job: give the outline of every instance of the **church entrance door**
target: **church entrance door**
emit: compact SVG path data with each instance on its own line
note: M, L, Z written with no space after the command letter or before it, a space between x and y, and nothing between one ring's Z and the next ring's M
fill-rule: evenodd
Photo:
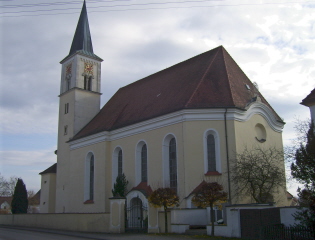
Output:
M138 197L135 197L130 200L130 204L126 204L127 208L126 209L126 229L124 230L131 232L146 232L147 230L147 219L148 221L147 214L147 208L143 206L142 200Z

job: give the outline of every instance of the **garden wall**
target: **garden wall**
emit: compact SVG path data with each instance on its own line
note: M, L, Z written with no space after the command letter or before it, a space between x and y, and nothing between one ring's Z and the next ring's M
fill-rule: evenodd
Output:
M42 228L64 230L72 231L89 232L110 232L110 213L77 213L79 214L71 213L65 213L61 214L14 214L0 215L0 224L4 225L17 226L27 227Z

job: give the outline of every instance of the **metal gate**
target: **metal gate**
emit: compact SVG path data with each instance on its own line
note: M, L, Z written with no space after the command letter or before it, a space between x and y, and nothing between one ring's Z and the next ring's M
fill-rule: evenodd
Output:
M240 211L241 233L241 237L247 239L259 239L260 234L260 230L263 226L279 224L281 223L280 214L280 209L278 208L270 208L268 209L241 209Z
M130 204L126 204L126 206L130 206L126 208L126 213L125 220L126 218L125 227L126 227L125 231L134 232L147 232L148 220L147 211L147 207L143 205L142 200L138 197L136 197L131 199Z

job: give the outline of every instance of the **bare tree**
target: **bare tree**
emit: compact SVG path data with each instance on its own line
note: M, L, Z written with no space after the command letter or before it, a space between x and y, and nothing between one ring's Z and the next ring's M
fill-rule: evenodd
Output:
M5 177L0 174L0 196L4 196L9 197L13 196L14 191L18 178L19 177L11 176L8 180L4 178Z
M307 136L310 124L310 119L302 120L301 120L297 118L295 120L295 126L294 126L296 137L291 140L292 143L289 145L285 146L284 151L285 158L286 162L290 164L291 165L294 161L295 163L295 155L297 150L301 145L305 145L307 141Z
M300 221L303 225L314 228L315 230L315 128L312 122L309 125L309 129L305 137L307 142L301 143L295 154L295 160L291 166L291 170L292 176L304 185L304 190L298 189L300 200L306 205L308 209L302 210L297 214L295 215L296 219Z
M275 194L279 193L283 189L284 191L286 182L285 178L284 159L283 151L274 147L264 149L260 147L249 149L245 148L243 152L237 155L231 170L232 174L232 181L235 185L236 197L243 197L247 195L251 196L257 203L264 203L273 202Z

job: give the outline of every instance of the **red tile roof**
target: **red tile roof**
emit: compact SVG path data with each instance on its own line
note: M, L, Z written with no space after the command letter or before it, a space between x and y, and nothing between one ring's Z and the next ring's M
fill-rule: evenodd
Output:
M305 98L304 98L300 104L304 105L305 106L309 106L313 104L315 104L315 88L314 88L309 95Z
M268 106L274 113L276 118L282 122L280 118L224 48L220 46L163 70L126 86L118 90L95 117L72 139L74 140L104 131L108 131L120 128L143 121L184 109L225 108L236 108L245 109L246 105L257 95L260 97L262 102Z
M196 193L200 192L200 191L205 184L207 184L207 182L203 180L190 194L185 198L187 198L192 195L196 194Z
M137 190L141 192L147 197L153 192L150 186L150 184L148 187L147 182L140 182L138 185L138 186L132 188L129 192L134 191L132 190Z

